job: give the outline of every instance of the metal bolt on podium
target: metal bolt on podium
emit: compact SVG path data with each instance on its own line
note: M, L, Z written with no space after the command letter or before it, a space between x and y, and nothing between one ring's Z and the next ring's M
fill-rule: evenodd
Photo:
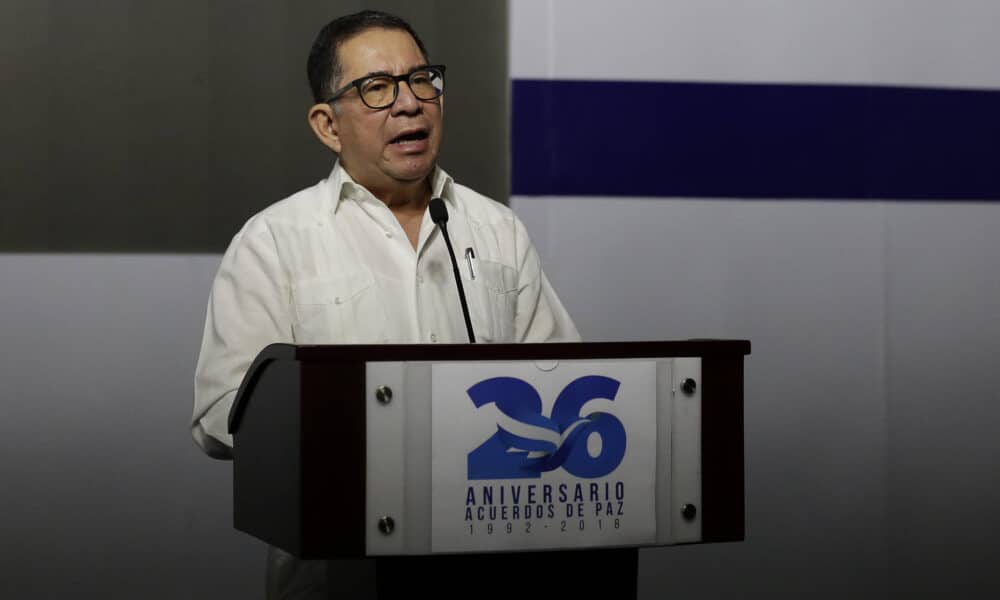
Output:
M681 389L684 394L688 396L693 395L697 387L696 381L691 378L686 378L681 385Z
M391 402L393 394L391 388L385 385L377 387L375 394L377 401L381 404L387 404Z
M697 508L692 504L684 504L682 508L682 515L685 520L690 521L694 520L697 514Z
M381 533L385 535L391 534L394 530L395 526L394 519L388 516L382 516L378 522L378 528Z

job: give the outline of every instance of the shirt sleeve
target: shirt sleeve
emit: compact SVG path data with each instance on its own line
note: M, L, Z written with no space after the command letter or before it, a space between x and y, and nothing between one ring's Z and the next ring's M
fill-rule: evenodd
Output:
M518 276L517 305L515 317L515 341L520 342L580 342L581 338L570 316L564 307L543 271L538 253L531 242L523 223L515 216L514 221L516 252L518 263Z
M288 282L279 262L272 233L261 219L255 217L234 238L223 258L210 294L201 348L195 375L194 407L191 426L194 440L209 455L218 458L231 458L232 437L228 432L228 415L236 393L245 373L255 356L266 346L272 343L292 341Z

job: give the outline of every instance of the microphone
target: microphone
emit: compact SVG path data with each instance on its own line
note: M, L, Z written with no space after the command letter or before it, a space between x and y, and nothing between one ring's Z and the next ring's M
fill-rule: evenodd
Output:
M429 204L429 208L431 219L440 229L446 243L452 264L460 301L470 343L476 343L463 286L461 276L451 241L447 231L448 212L444 202L441 198L437 197L432 199Z

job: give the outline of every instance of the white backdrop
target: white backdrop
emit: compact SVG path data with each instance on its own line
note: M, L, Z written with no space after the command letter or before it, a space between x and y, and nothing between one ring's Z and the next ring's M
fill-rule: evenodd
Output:
M993 431L1000 420L1000 375L992 365L1000 347L1000 277L999 205L993 202L774 199L589 197L516 195L511 202L538 242L547 271L586 340L748 338L754 347L747 361L746 418L747 541L737 544L659 549L641 552L640 597L729 598L994 597L1000 590L995 567L1000 551L992 533L1000 529L999 443ZM860 84L1000 89L1000 42L988 24L1000 22L1000 4L983 1L950 2L780 0L736 3L717 0L640 0L614 4L592 0L511 1L511 78L552 79Z

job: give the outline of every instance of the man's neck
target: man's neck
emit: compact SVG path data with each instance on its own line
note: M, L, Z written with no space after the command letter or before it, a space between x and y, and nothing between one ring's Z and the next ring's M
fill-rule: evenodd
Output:
M374 195L387 205L393 213L412 213L417 212L422 213L426 208L430 200L431 193L430 177L411 186L403 186L380 190L370 190Z
M414 250L418 250L418 246L421 224L432 194L429 176L415 186L400 189L396 188L389 192L383 191L379 193L370 189L374 195L387 205L404 231Z
M389 207L392 212L397 213L401 212L406 213L418 212L422 213L426 208L431 198L432 190L432 173L421 180L412 182L389 181L377 182L369 182L352 174L346 165L341 165L352 179Z

